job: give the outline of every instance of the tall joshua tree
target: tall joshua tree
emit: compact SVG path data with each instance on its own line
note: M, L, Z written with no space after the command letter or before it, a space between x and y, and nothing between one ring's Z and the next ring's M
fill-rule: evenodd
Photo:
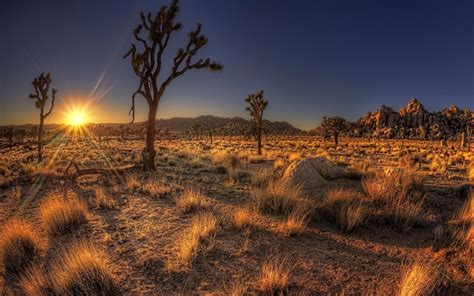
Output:
M347 126L347 123L345 119L340 117L328 117L324 116L321 125L322 130L325 135L334 136L335 146L337 146L339 141L339 134L345 130Z
M124 55L124 59L131 55L131 62L133 70L140 80L138 88L132 95L132 106L130 110L133 123L135 115L135 97L138 94L145 98L149 107L146 134L146 147L142 150L143 170L148 171L155 170L154 158L156 153L154 149L155 129L155 123L156 115L159 103L167 88L173 80L181 76L189 70L200 69L207 69L211 71L219 71L223 69L222 65L208 58L195 61L194 59L200 49L206 45L208 40L205 36L201 34L201 26L199 23L195 29L188 34L188 39L186 47L177 49L169 75L160 75L162 71L162 57L168 45L171 35L182 28L182 24L176 20L179 9L178 0L173 0L168 6L162 6L156 15L140 13L141 22L135 29L133 33L138 45L132 44L130 50ZM157 83L159 79L162 83Z
M265 101L263 95L263 90L256 93L248 95L245 100L248 104L247 110L249 111L256 125L257 131L257 153L261 156L261 138L262 130L263 110L268 106L268 101Z
M32 82L33 87L35 93L29 95L30 99L35 99L35 105L40 111L40 121L38 129L38 162L42 162L43 158L42 154L43 138L43 127L44 121L51 113L54 107L54 104L57 91L55 88L51 89L51 95L49 93L50 85L52 81L50 74L48 72L47 74L41 73L39 77L35 78ZM51 96L51 104L48 111L45 114L45 109L47 101L49 100L50 96Z

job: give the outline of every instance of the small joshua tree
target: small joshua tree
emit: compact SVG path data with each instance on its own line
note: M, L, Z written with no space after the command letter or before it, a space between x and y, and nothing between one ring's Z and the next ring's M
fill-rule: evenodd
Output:
M323 129L323 134L334 137L335 145L336 147L338 144L339 134L345 130L346 130L346 128L347 124L345 119L340 117L328 117L324 116L321 125L322 131Z
M156 153L154 147L156 115L159 103L167 88L173 80L181 76L189 70L202 69L207 69L211 71L219 71L223 69L222 65L209 59L199 59L193 62L193 58L197 55L201 48L207 44L208 40L205 36L201 34L201 26L199 23L195 30L190 32L188 36L188 41L185 47L178 49L172 62L171 71L167 76L160 76L162 68L162 57L172 34L178 31L182 28L182 24L176 20L179 9L178 0L172 0L169 6L162 6L156 15L140 13L141 22L134 31L134 36L138 44L143 48L139 50L136 45L132 44L131 49L125 54L124 59L131 55L131 62L133 70L140 80L138 88L132 95L132 106L129 112L133 115L132 122L134 121L135 107L135 96L138 94L145 98L149 106L146 136L146 146L142 152L143 169L146 171L155 171L155 167L154 158ZM158 84L159 77L163 77L161 84ZM143 29L145 34L141 34Z
M48 72L47 74L41 73L39 77L35 78L32 83L35 93L29 95L30 99L35 99L35 105L40 111L40 121L38 129L38 162L42 162L43 156L42 157L43 135L43 127L44 121L51 113L53 109L57 90L53 88L51 91L51 104L48 112L44 112L46 104L50 97L49 93L50 85L52 81L50 74Z
M245 100L248 104L247 110L249 111L252 118L255 122L257 129L257 153L261 156L261 138L262 130L263 110L268 106L268 101L265 101L263 95L263 90L256 93L248 95Z

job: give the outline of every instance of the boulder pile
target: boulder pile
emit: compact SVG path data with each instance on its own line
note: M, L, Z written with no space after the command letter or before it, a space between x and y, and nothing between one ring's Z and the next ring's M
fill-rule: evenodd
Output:
M432 113L427 111L421 103L416 99L411 99L406 107L402 108L397 112L393 108L382 105L376 113L370 112L356 122L351 124L346 136L361 137L392 138L407 139L435 140L461 138L461 135L468 130L468 125L471 125L471 133L474 120L474 112L468 109L461 110L455 106L448 107L439 112Z

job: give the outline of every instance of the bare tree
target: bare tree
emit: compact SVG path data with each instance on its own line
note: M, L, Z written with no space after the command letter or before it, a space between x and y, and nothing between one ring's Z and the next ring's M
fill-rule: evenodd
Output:
M256 93L248 95L245 100L248 104L247 109L255 122L257 129L257 151L260 156L261 154L261 140L262 130L263 110L268 106L268 101L265 101L263 97L263 90Z
M322 130L324 135L329 136L334 136L335 146L339 145L338 144L339 134L345 130L346 130L347 124L346 120L344 118L338 117L328 117L324 116L321 125Z
M49 93L50 85L52 81L50 74L48 72L47 74L41 73L39 77L35 78L32 83L35 93L29 95L30 99L35 99L35 105L40 111L40 121L38 129L38 162L42 162L43 158L42 154L43 138L43 127L44 121L51 113L53 109L57 90L53 88L51 91L51 104L48 112L44 113L45 107L48 100L50 96Z
M178 49L173 60L171 71L167 76L161 76L164 78L160 85L158 82L162 68L162 57L172 34L178 31L182 28L182 24L175 20L179 10L178 0L172 0L169 6L162 6L156 15L140 13L141 22L134 31L134 36L138 44L142 45L143 49L139 50L135 44L131 44L131 49L125 54L124 59L131 55L131 62L133 70L140 80L139 86L132 96L132 105L130 112L132 115L132 122L134 121L135 107L135 96L138 94L145 98L149 106L146 136L146 147L142 150L143 169L147 171L155 170L154 158L156 153L154 147L156 115L159 103L166 89L174 79L178 78L189 70L198 69L207 69L211 71L219 71L223 69L222 65L208 58L204 59L193 60L201 48L207 44L208 40L205 36L201 34L201 26L199 23L195 30L189 33L187 45L183 48ZM142 30L146 32L142 35Z

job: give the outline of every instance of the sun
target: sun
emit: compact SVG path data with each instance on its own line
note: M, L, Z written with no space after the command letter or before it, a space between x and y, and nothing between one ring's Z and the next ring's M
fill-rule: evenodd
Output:
M68 118L68 124L76 127L84 125L86 123L87 117L84 111L82 110L73 110L69 113Z

